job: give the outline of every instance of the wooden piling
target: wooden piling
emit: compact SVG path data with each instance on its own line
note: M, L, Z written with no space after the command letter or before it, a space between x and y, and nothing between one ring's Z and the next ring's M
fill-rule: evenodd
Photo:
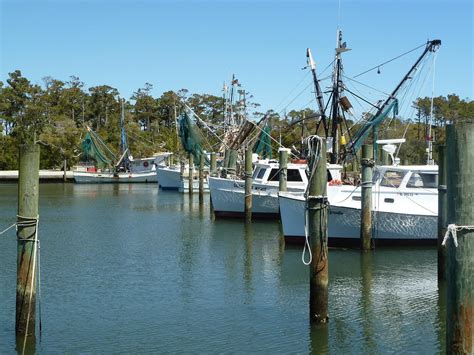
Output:
M287 191L287 178L288 158L288 153L290 150L286 148L280 148L279 151L279 191Z
M232 149L230 150L229 151L229 156L228 173L232 175L235 175L237 171L237 167L238 153L236 150Z
M35 334L36 302L37 257L38 243L36 234L37 228L39 191L39 171L40 149L39 145L20 145L19 164L18 199L17 253L17 276L16 299L16 336L27 336Z
M252 149L247 148L245 152L245 203L244 207L245 217L246 221L250 221L252 217L252 153Z
M194 162L193 155L191 154L189 154L189 167L188 172L189 170L188 183L188 191L189 195L193 196L193 186L194 168Z
M201 154L199 165L199 203L202 204L204 200L204 169L205 153Z
M456 240L452 233L446 244L447 256L447 304L446 353L465 354L474 354L474 214L473 202L474 196L474 120L456 123L453 128L448 128L447 147L447 194L448 216L448 230L454 227L457 236Z
M328 251L327 241L328 235L327 222L328 214L327 191L327 181L326 140L322 138L322 145L319 159L309 182L309 195L307 196L308 220L308 229L310 245L312 256L310 267L310 319L312 323L317 324L327 323L328 319Z
M362 146L362 157L361 161L362 171L361 194L361 216L360 239L360 244L361 250L366 251L370 250L372 247L372 169L374 165L373 156L373 149L372 145L368 144Z
M63 178L63 182L66 183L67 181L67 161L64 157L63 162L63 173L64 171Z
M217 176L217 169L216 154L215 152L211 152L210 155L210 175L214 177Z
M441 144L438 148L438 265L438 281L445 280L446 258L446 252L445 248L442 244L446 231L447 221L447 163L446 146ZM453 126L448 126L446 130L451 130Z

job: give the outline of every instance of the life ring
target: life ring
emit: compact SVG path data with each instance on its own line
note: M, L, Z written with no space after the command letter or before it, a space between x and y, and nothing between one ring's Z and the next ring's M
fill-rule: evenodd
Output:
M146 160L143 164L144 167L148 167L149 165L149 164Z

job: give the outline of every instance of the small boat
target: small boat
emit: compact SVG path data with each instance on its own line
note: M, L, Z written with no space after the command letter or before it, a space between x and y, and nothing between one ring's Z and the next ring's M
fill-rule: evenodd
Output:
M110 171L98 169L95 167L83 167L79 166L74 170L73 175L76 183L140 183L157 182L156 166L166 160L171 153L158 153L153 157L137 159L130 158L130 168L126 171Z
M373 224L374 228L373 239L376 245L436 244L437 239L438 191L438 167L434 165L423 165L419 166L381 166L376 168L373 179L372 198ZM357 245L360 240L361 198L361 188L348 185L328 187L329 213L328 229L329 245ZM280 192L279 197L279 205L281 210L283 231L286 242L303 243L305 239L305 198L303 193Z
M102 140L90 127L86 127L87 133L85 138L82 143L83 151L87 157L95 160L95 165L79 165L73 172L74 179L76 183L138 183L157 182L156 167L164 162L172 153L167 152L154 154L152 157L136 159L131 155L127 144L127 137L125 129L125 121L124 100L122 100L121 123L121 148L122 154L118 159L108 146Z

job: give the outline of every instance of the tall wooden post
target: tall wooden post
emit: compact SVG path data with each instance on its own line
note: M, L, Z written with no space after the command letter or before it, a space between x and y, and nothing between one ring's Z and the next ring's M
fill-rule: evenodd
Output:
M229 151L229 162L228 169L227 169L229 174L233 174L235 175L237 171L237 166L238 154L236 150L232 149L230 150Z
M287 178L288 158L288 153L290 150L286 148L280 148L279 151L279 191L287 191Z
M216 154L215 152L211 152L210 155L210 175L214 177L217 176L217 169Z
M36 314L35 310L36 298L37 258L38 242L36 233L37 229L39 189L39 171L40 149L38 145L20 145L18 192L18 216L17 239L17 277L16 300L16 332L17 336L35 335L35 319Z
M204 200L204 169L205 153L201 154L199 165L199 203L202 204Z
M447 271L447 304L446 353L465 354L474 354L474 219L474 209L473 205L474 193L474 120L457 123L449 134L447 142L447 161L448 167L447 186L448 222L451 226L451 238L446 242L448 264ZM454 231L457 238L453 236Z
M250 221L252 217L252 149L247 148L245 152L245 203L244 207L245 217L246 221Z
M309 233L309 237L312 259L310 266L310 318L312 323L326 323L328 320L328 251L327 241L328 237L327 222L328 215L327 192L327 183L326 140L322 139L321 155L318 161L315 169L315 173L310 176L309 187L309 194L307 197Z
M188 187L188 191L189 195L193 196L193 188L194 162L193 155L191 154L189 154L189 166Z
M445 280L446 258L446 252L445 248L442 244L446 231L447 221L447 161L446 146L441 144L438 148L438 281ZM446 131L452 131L452 126L448 126ZM447 133L449 136L451 133Z
M362 167L361 200L361 223L360 232L361 250L366 251L371 249L372 245L372 169L374 164L373 159L373 150L372 145L362 145L362 156L361 163Z

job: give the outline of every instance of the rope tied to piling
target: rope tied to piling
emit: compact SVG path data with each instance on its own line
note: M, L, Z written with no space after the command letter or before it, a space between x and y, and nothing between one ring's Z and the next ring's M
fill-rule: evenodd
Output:
M373 185L373 181L371 180L367 180L369 181L364 181L360 183L360 186L363 187L372 187Z
M39 221L39 216L33 217L27 217L19 215L17 215L16 229L18 233L19 228L35 227L35 229L34 233L30 236L26 238L22 238L17 235L17 240L21 241L38 243L36 242L40 242L37 239L37 232Z
M315 176L316 168L321 158L321 154L323 141L321 137L314 135L305 139L305 143L307 144L307 161L308 159L307 170L309 179L304 196L305 196L305 223L304 227L305 235L305 242L302 254L302 263L307 266L311 264L313 257L309 240L309 233L308 229L309 221L309 210L320 210L324 213L329 204L327 200L327 196L318 195L318 196L309 195L309 190L312 180ZM309 208L309 201L313 200L317 200L317 205L313 207ZM308 251L309 256L308 261L305 260L306 250ZM322 241L323 244L326 241Z
M445 246L450 236L452 236L452 237L455 247L458 247L458 243L457 234L458 231L467 230L474 230L474 225L456 226L458 225L452 224L448 224L446 232L443 240L442 245Z

